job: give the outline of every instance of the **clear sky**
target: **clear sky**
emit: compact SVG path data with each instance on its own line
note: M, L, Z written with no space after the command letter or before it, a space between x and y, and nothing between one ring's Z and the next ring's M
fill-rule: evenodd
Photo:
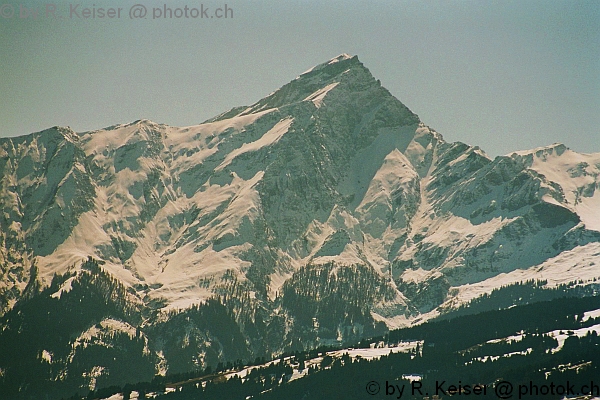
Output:
M350 0L340 1L280 0L167 0L32 1L0 0L0 137L23 135L57 125L85 131L145 118L175 126L194 125L232 107L250 104L269 94L309 68L343 53L356 54L386 88L446 139L480 146L492 156L560 142L580 152L600 152L600 1L505 0L499 1L448 1ZM83 19L84 8L122 8L120 18ZM136 2L148 7L147 18L131 20L128 13ZM226 3L229 18L191 18L194 9L214 17L218 7L223 14ZM153 18L154 7L164 12L164 4L176 12L172 18ZM177 9L187 6L189 18L176 18Z

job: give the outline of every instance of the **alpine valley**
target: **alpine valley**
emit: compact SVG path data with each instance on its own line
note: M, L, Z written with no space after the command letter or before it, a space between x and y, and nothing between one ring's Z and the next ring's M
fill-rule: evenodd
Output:
M0 399L55 399L97 391L195 371L226 370L327 346L343 348L405 327L418 340L417 328L482 313L547 304L558 313L564 303L595 299L600 283L600 154L579 154L560 144L489 158L481 148L447 141L392 95L356 57L343 54L308 71L253 105L234 108L195 127L173 127L143 120L80 133L60 126L20 137L0 139ZM599 314L578 304L579 313L592 322ZM498 339L518 333L496 329Z

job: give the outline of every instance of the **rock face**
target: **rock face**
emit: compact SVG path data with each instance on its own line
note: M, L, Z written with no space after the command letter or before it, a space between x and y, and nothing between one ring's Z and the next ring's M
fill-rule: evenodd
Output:
M195 365L205 365L201 354L214 354L215 360L229 351L196 351L217 340L204 324L173 314L212 299L225 307L211 305L222 318L234 320L240 331L230 334L246 342L231 354L275 354L285 349L356 339L443 313L504 285L534 279L544 279L548 288L578 280L585 285L600 276L593 263L600 251L600 154L578 154L559 144L491 159L481 149L461 143L447 143L382 86L355 56L341 55L308 71L250 107L238 107L196 126L177 128L142 120L81 134L59 127L21 137L0 139L0 311L7 316L20 301L43 293L56 299L85 273L81 263L89 257L97 260L103 272L124 287L122 301L135 304L139 325L160 341L146 343L145 351L157 355L157 365L165 365L165 348L187 335ZM173 317L178 328L156 329ZM97 329L120 325L109 321ZM190 346L190 332L197 332Z

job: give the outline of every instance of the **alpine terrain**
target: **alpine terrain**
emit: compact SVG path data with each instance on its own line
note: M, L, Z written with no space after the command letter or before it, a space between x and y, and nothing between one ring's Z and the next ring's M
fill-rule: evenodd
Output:
M56 399L108 387L152 380L154 376L233 365L326 346L341 346L428 321L568 297L581 298L597 294L600 264L600 154L580 154L559 143L490 159L482 149L462 143L449 143L390 93L356 57L343 54L304 73L255 104L234 108L195 127L173 127L143 120L80 134L62 126L0 142L0 398Z

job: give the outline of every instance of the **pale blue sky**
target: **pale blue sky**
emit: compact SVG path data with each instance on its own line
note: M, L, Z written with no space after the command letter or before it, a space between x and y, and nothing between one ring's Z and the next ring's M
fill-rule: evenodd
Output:
M208 8L209 14L225 4L233 11L233 19L197 19L129 20L128 9L138 1L151 10L165 3L155 0L54 1L61 19L46 18L43 11L49 2L0 0L0 137L22 135L56 125L69 126L79 132L144 118L176 126L193 125L237 105L252 104L309 68L342 53L356 54L387 89L449 141L461 141L481 147L492 156L559 142L581 152L600 152L600 1L427 1L369 0L363 1L167 0L168 7ZM81 7L124 7L122 18L113 20L69 19L69 4L81 4ZM20 5L40 11L36 20L18 18ZM1 5L10 4L16 12L12 18L3 18L9 10Z

